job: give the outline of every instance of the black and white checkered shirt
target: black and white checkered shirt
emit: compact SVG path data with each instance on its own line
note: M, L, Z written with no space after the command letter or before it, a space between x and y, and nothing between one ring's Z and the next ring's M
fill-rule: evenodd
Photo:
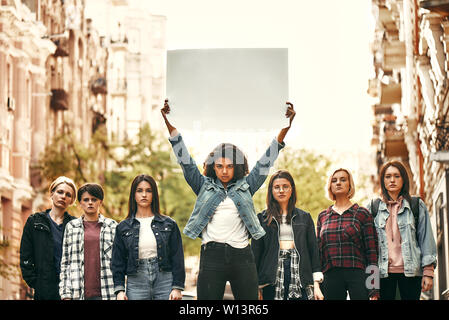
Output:
M64 235L59 291L62 300L66 298L77 300L84 300L84 233L83 216L67 223ZM98 222L101 224L100 235L100 271L101 293L103 300L110 300L115 299L113 278L111 268L112 248L117 222L111 219L105 217L100 214Z

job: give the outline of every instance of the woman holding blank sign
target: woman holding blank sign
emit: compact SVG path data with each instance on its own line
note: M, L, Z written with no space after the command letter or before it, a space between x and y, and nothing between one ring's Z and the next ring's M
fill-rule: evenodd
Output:
M251 299L256 300L258 296L258 285L257 272L253 254L249 245L249 238L258 239L265 235L255 212L252 197L264 182L280 151L285 145L283 141L285 136L290 128L295 112L291 103L287 102L288 107L285 115L289 120L289 125L281 130L268 149L249 173L246 157L240 149L234 145L227 143L220 144L209 154L203 165L203 173L200 172L195 162L190 155L183 141L182 137L169 121L166 116L170 113L170 107L167 99L161 112L170 135L169 141L180 164L187 182L197 196L196 202L192 213L183 231L188 236L193 239L201 237L202 241L199 272L197 286L197 296L199 300L209 299L218 300L223 298L226 282L230 282L233 294L235 299Z

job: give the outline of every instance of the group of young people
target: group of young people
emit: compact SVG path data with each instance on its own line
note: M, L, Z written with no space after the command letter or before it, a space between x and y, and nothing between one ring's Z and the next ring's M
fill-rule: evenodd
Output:
M329 197L334 203L318 215L316 229L310 214L296 207L297 193L293 177L286 169L275 172L269 180L265 211L256 214L252 197L264 183L280 151L285 145L284 140L295 116L293 105L287 102L286 116L290 124L281 130L250 172L245 154L233 144L221 143L210 153L204 163L202 173L190 155L181 135L168 119L170 108L167 99L161 112L170 135L169 139L187 182L197 197L194 207L183 233L193 239L202 238L196 296L200 300L222 300L228 280L235 299L254 300L346 300L349 293L350 299L394 299L398 287L402 299L419 299L421 292L432 289L433 271L436 265L436 249L427 209L422 200L410 196L410 181L405 167L399 162L390 162L384 165L380 173L382 197L374 200L365 208L351 201L356 190L350 170L339 168L330 175L327 187ZM20 249L20 264L24 280L35 292L34 299L137 300L164 299L181 300L185 279L184 257L181 234L176 221L160 212L157 183L151 176L143 174L134 178L130 190L127 217L119 223L102 215L100 210L104 195L102 187L94 183L85 184L77 190L74 182L66 177L59 177L50 186L52 209L31 215L25 224ZM68 215L67 208L77 199L84 214L79 218ZM373 274L379 277L380 288L373 279L367 277Z

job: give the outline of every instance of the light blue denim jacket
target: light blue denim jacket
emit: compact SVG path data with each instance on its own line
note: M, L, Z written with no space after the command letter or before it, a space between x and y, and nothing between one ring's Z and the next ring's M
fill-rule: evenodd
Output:
M252 198L254 194L262 185L266 179L270 168L274 163L280 151L285 145L285 143L279 144L275 138L271 143L270 146L248 175L234 183L229 184L226 190L218 179L207 177L201 174L195 162L189 153L180 134L168 139L171 144L178 161L182 168L186 180L196 195L197 199L192 213L183 231L184 234L193 239L198 237L211 219L218 205L228 196L232 199L238 210L240 216L250 234L254 239L258 239L265 235L265 231L261 226L256 214Z
M419 204L418 239L416 237L415 221L411 207L408 201L404 199L403 204L398 213L397 219L401 238L401 247L404 264L404 273L406 277L423 276L423 267L432 264L436 265L436 245L431 226L429 214L424 202L420 199ZM388 252L386 232L386 222L389 216L389 212L385 203L382 200L379 205L378 212L374 220L378 235L379 251L379 264L380 277L384 278L388 277ZM371 202L367 207L371 213Z

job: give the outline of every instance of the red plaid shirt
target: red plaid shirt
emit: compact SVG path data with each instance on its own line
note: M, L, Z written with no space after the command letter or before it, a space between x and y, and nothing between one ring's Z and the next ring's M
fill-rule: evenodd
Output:
M378 247L377 232L374 225L373 217L367 209L355 204L341 215L337 213L330 207L319 214L317 222L317 236L321 260L322 270L324 272L334 267L355 268L359 268L365 271L366 267L370 265L378 266Z

